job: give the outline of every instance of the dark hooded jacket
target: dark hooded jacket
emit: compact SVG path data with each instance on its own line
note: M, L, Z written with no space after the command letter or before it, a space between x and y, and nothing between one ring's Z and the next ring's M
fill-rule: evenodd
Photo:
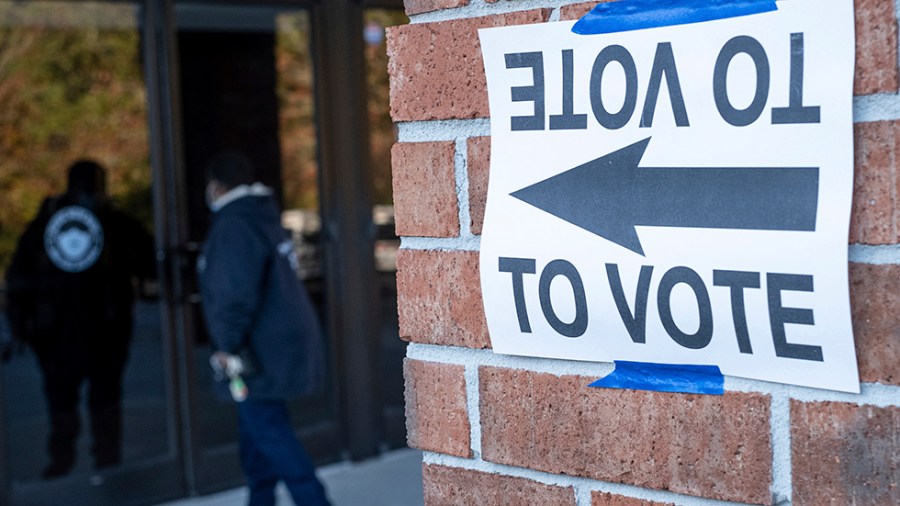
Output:
M14 335L32 345L41 357L49 353L66 358L65 362L77 366L90 357L108 357L124 360L132 329L134 291L133 278L152 278L155 265L152 239L139 222L118 211L101 197L67 194L45 200L37 216L28 226L21 238L7 273L8 305L7 310ZM82 231L81 236L90 236L92 243L85 251L86 262L82 265L50 260L59 245L53 238L58 237L61 242L71 229L57 218L74 214L97 220L101 229L88 234Z
M197 266L203 302L203 311L214 349L247 358L247 351L254 370L243 376L251 399L281 399L310 394L322 386L324 374L323 341L319 323L311 301L296 273L297 261L292 242L281 225L277 207L272 197L249 195L230 202L214 214L212 225ZM223 396L224 389L218 388L216 392Z

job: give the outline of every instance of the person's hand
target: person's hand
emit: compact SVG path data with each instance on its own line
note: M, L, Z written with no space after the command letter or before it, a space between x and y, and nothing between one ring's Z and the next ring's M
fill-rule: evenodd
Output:
M227 369L230 356L228 353L221 351L217 351L212 354L211 358L211 362L213 362L217 365L220 370L224 371Z
M243 363L239 356L226 353L222 351L217 351L212 354L210 358L210 363L215 365L212 366L225 373L227 376L232 377L242 374L244 371Z

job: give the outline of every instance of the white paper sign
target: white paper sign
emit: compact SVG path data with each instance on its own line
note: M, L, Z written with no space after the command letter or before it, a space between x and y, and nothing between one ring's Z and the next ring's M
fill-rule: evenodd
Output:
M486 316L495 353L594 361L623 360L654 363L716 365L727 375L858 393L859 389L849 303L847 243L853 182L852 86L854 70L854 14L851 0L793 0L777 3L777 11L706 22L598 35L572 34L573 21L480 30L490 101L492 148L488 200L481 244L481 277Z

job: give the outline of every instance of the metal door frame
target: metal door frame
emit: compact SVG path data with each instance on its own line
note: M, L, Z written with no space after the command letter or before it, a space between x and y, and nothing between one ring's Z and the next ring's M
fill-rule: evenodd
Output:
M181 183L184 169L180 115L181 106L178 84L178 64L173 0L145 0L144 60L150 125L150 157L153 180L154 217L161 299L163 303L163 325L168 344L166 358L170 368L166 384L173 386L169 397L175 402L172 410L177 420L174 426L178 440L184 493L194 493L194 453L192 449L192 430L193 424L189 423L191 394L187 386L190 363L188 357L191 329L190 312L186 310L186 288L183 283L187 257L182 247L187 241L186 226L180 217L185 215L185 197Z
M375 310L377 298L374 258L374 229L372 225L368 170L369 146L367 122L362 6L354 0L327 0L313 9L314 44L313 49L317 81L328 84L317 88L317 105L320 139L322 213L324 218L326 266L328 273L329 327L332 333L334 356L333 368L338 380L339 417L345 449L349 458L356 460L377 454L383 430L380 409L377 369L377 341L371 334L378 327L379 315Z

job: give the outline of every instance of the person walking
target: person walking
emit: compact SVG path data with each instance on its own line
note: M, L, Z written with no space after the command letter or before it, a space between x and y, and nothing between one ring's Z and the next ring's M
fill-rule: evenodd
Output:
M217 388L219 395L237 401L241 463L248 485L250 506L275 505L275 486L282 480L296 505L308 506L329 505L324 488L315 475L314 465L293 432L285 399L310 394L322 385L324 374L323 342L319 323L311 301L297 273L298 263L292 242L280 223L280 217L271 189L256 181L251 161L241 152L227 151L214 158L208 167L207 203L213 212L213 221L197 264L204 317L214 350L210 360L214 369L229 376L216 385L228 384L231 389Z

